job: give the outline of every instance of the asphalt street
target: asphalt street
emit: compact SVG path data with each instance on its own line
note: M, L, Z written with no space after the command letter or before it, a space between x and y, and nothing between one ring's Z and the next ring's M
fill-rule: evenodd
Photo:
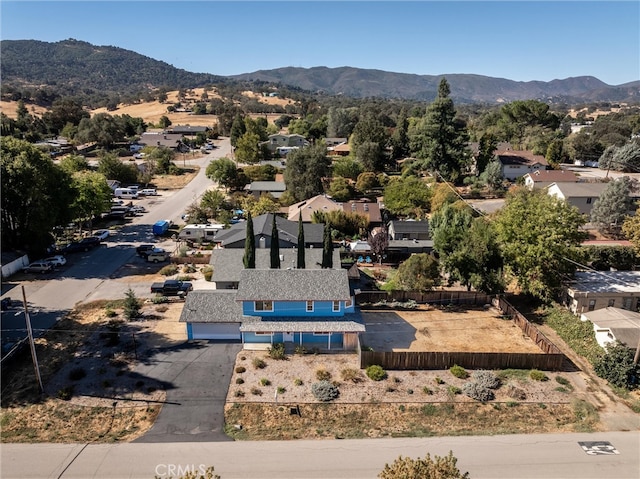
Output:
M640 437L637 432L607 432L603 433L447 437L344 440L191 443L59 444L3 444L0 452L1 464L0 472L3 479L57 478L62 479L139 479L179 477L188 471L197 471L212 465L222 479L331 479L373 479L388 464L401 455L416 458L427 454L445 456L451 451L458 460L458 469L469 472L472 479L638 479L640 471ZM605 447L602 442L611 444Z

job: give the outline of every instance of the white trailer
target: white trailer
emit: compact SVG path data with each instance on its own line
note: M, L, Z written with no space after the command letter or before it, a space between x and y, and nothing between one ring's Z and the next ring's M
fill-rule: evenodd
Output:
M218 231L224 229L224 224L186 224L179 234L177 238L184 240L199 241L197 240L212 241Z

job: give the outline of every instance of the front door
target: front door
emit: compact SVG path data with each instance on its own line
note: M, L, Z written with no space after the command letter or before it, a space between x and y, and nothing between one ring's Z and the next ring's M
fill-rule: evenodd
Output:
M283 342L293 342L294 340L294 333L290 332L284 332L283 335Z

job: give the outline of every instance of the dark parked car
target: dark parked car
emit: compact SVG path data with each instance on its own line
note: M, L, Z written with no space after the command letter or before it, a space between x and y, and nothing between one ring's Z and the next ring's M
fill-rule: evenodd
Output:
M150 244L142 244L136 248L136 253L140 256L146 259L149 253L150 253L154 250L155 246L156 245Z
M70 243L61 250L64 253L70 253L82 251L88 251L96 247L100 246L100 238L93 236L84 238L77 242Z

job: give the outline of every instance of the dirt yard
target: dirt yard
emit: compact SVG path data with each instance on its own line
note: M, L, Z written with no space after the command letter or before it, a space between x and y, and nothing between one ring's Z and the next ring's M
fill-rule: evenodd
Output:
M162 385L135 372L135 363L155 349L186 341L185 325L178 322L183 303L160 305L146 304L142 307L140 319L130 322L123 321L121 303L101 301L83 306L61 320L51 332L37 340L36 349L45 390L45 395L39 394L31 362L27 353L3 378L2 411L2 442L82 442L91 441L108 442L133 440L152 426L165 398Z
M532 340L524 335L521 329L510 320L502 318L500 312L494 308L438 308L421 306L420 310L412 311L367 311L362 313L367 330L363 337L363 343L377 351L419 351L500 352L543 353Z

